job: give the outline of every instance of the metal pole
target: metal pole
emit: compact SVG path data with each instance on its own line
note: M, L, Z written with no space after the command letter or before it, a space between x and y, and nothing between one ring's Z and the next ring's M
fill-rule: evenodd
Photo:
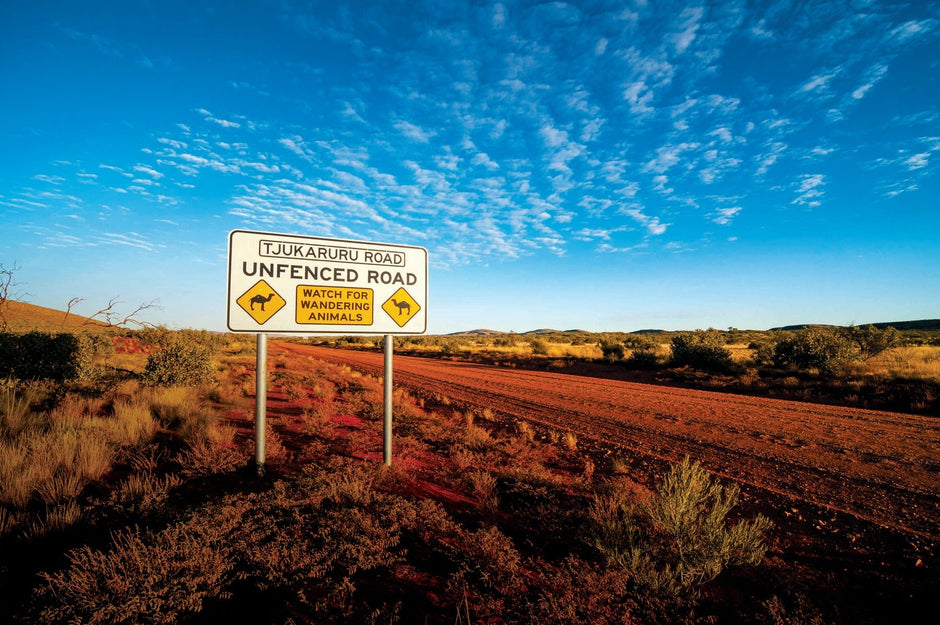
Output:
M266 334L260 332L257 336L256 363L256 406L255 429L255 462L257 471L260 476L264 473L265 457L266 398L266 365L267 347Z
M384 352L384 460L385 466L391 466L392 462L392 418L393 408L392 387L393 367L392 363L393 345L393 335L385 335Z

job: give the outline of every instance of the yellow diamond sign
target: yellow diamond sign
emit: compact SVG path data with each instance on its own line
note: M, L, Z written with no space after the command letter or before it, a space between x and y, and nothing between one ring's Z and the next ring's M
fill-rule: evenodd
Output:
M421 308L410 294L403 288L399 288L381 307L399 327L404 327L418 312Z
M272 317L282 308L286 305L286 301L269 285L264 280L260 280L236 300L237 304L254 319L257 323L262 325Z

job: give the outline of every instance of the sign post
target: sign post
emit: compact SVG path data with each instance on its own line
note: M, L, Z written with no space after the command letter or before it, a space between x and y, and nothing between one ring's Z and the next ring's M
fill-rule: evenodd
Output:
M266 376L267 340L267 335L263 333L258 333L256 344L256 400L255 423L255 466L260 477L264 472L265 461L266 407Z
M264 466L264 426L266 415L266 333L366 335L384 336L385 363L384 404L384 462L391 465L392 433L392 355L394 336L424 334L427 330L428 278L428 253L423 247L240 230L229 233L228 258L227 324L229 331L257 334L256 461L260 473Z
M394 340L392 335L385 335L384 342L384 420L383 424L384 440L383 446L384 450L383 458L386 466L391 466L392 462L392 444L393 388L393 344Z

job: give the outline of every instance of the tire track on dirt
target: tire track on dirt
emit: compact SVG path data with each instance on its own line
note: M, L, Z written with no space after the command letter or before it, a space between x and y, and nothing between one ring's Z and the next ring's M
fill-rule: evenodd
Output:
M446 396L453 400L489 408L506 419L524 419L553 429L574 431L581 439L620 446L630 453L673 462L688 454L716 474L793 499L813 503L888 527L935 539L940 538L940 420L918 416L669 387L551 372L512 369L476 364L396 355L393 376L396 384ZM352 366L379 376L383 375L383 354L291 344L278 344L287 351Z

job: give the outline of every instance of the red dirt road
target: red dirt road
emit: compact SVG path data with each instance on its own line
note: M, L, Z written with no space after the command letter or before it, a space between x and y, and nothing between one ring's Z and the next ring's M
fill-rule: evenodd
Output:
M929 417L769 399L571 375L395 355L393 380L396 385L442 395L456 402L491 408L497 415L511 419L522 419L561 431L573 430L582 442L590 440L625 448L632 454L673 461L688 455L716 474L799 501L803 501L848 514L883 526L934 540L940 539L940 420ZM382 376L383 355L278 342L277 349L299 356L346 364Z

